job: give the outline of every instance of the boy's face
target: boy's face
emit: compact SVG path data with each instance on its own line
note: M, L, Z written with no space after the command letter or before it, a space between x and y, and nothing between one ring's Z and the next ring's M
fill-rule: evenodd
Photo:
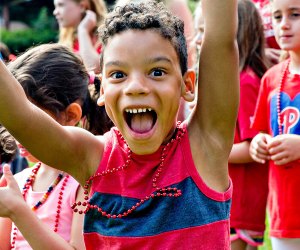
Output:
M175 50L170 42L153 30L139 31L141 30L128 30L114 36L109 40L103 54L102 90L107 112L111 119L121 132L132 151L137 154L149 154L155 152L164 141L168 140L173 133L176 125L176 118L180 100L185 87L180 68L179 60Z
M300 52L300 0L274 0L272 3L272 10L273 26L275 34L276 39L281 48L285 50L291 50Z

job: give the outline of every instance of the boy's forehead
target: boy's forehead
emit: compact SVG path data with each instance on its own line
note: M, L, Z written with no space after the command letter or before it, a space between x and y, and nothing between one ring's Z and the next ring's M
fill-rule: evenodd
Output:
M103 49L103 61L104 65L108 60L118 60L122 61L123 56L133 55L140 55L142 51L144 56L146 57L150 55L154 57L162 57L160 55L164 55L164 57L168 57L172 55L176 55L177 57L176 51L173 45L169 40L165 38L158 32L152 29L144 30L136 30L130 29L114 35L107 40L107 43Z

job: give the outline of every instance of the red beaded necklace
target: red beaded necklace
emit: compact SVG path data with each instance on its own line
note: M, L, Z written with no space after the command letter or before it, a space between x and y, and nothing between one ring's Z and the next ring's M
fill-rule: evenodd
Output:
M93 209L97 210L102 216L113 219L125 217L131 213L148 200L152 199L156 197L172 197L176 198L182 195L181 190L173 187L160 188L157 183L158 180L163 170L165 160L167 155L167 151L170 146L176 141L180 142L180 141L187 130L179 127L180 123L179 121L177 125L177 130L175 138L171 139L162 149L161 157L160 158L160 162L152 180L152 187L156 190L142 199L141 199L133 206L122 213L116 214L111 214L107 211L105 211L100 207L96 205L92 205L88 202L89 198L88 196L89 192L89 188L93 180L93 179L101 177L118 172L124 170L128 168L132 161L132 152L120 132L118 131L119 136L123 140L127 147L127 159L123 165L116 168L108 169L92 176L87 180L84 186L84 202L75 202L72 207L74 212L83 213L87 213L88 210ZM82 206L86 208L83 210L79 210L76 206Z
M64 176L61 172L57 177L52 183L42 197L35 205L30 208L34 211L35 211L44 204L54 189L59 183L63 178ZM64 191L68 181L70 175L66 175L63 181L61 189L59 193L56 214L54 222L54 232L57 232L58 230L59 221L60 217L61 207ZM26 200L26 193L27 195L29 189L33 184L36 177L36 175L41 166L41 162L40 162L33 168L31 173L27 179L23 188L23 192L22 193L24 200ZM18 230L16 226L14 226L13 231L12 229L13 235L11 245L11 249L13 249L14 248Z
M278 131L279 135L283 134L283 119L281 113L281 95L284 85L284 81L287 75L289 66L290 64L290 59L289 59L284 66L284 68L281 75L280 79L279 88L278 86L277 100L276 104L278 119Z

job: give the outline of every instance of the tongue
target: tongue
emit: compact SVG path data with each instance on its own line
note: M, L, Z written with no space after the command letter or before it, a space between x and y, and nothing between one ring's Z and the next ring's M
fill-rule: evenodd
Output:
M136 132L139 133L145 133L151 130L151 129L153 125L153 118L151 114L147 112L148 113L139 114L135 114L132 116L131 123L131 129Z

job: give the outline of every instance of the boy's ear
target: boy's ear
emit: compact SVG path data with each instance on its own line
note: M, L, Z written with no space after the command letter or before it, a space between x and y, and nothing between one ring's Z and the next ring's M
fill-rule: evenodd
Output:
M75 103L72 103L66 108L65 113L65 124L63 125L74 126L81 120L82 114L82 109L80 105L78 103L74 102Z
M97 105L100 106L104 106L105 102L104 93L103 87L101 84L100 91L100 95L97 101Z
M195 86L196 74L194 70L189 69L184 75L183 78L183 82L181 90L181 95L185 101L190 102L191 102L194 100L195 96Z

